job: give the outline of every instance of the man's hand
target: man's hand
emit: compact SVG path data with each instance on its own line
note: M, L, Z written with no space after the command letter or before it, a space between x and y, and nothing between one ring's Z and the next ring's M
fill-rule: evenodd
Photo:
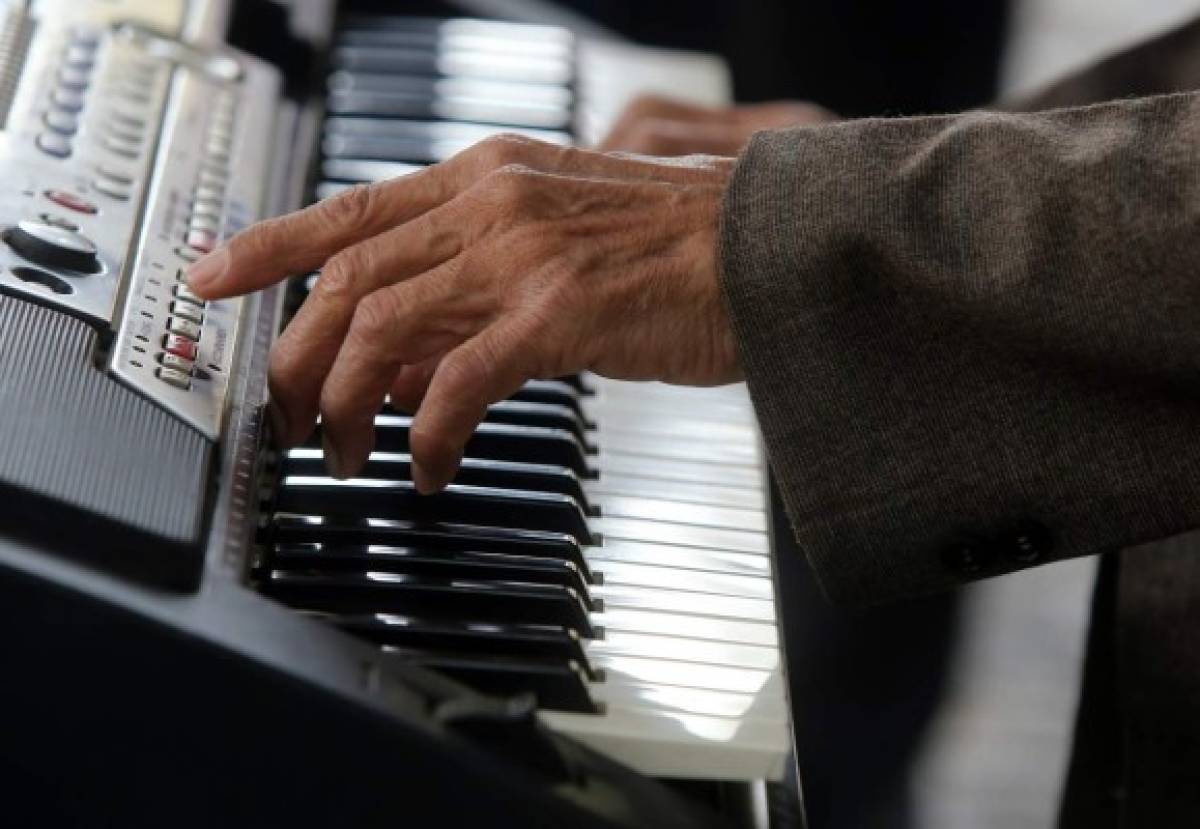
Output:
M252 226L189 269L189 285L200 297L219 298L256 290L294 274L322 269L313 291L274 348L269 369L275 431L282 445L296 445L310 436L319 413L330 473L349 478L363 466L374 444L373 419L388 393L397 406L417 411L410 434L414 482L423 493L441 489L454 477L466 443L490 403L511 395L529 378L550 378L588 369L612 377L716 385L740 378L734 342L717 282L716 241L720 204L733 164L729 158L693 157L674 161L614 156L503 135L483 142L440 165L377 185L359 186L301 211Z
M701 153L723 156L736 156L756 131L820 124L839 120L832 112L809 102L786 101L718 108L700 106L651 95L638 97L626 108L598 149L606 151L626 151L658 156L676 156Z

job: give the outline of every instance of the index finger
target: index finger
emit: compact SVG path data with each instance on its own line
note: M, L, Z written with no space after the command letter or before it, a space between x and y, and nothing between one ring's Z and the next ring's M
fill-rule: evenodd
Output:
M258 290L290 276L315 270L337 251L379 234L397 224L411 220L452 198L454 191L441 168L436 165L399 178L370 184L360 184L299 211L258 223L237 234L221 247L194 263L187 271L189 287L202 298L217 299Z

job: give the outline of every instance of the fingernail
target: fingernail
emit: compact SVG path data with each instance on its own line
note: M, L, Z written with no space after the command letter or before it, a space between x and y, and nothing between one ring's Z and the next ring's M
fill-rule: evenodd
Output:
M227 248L219 248L200 259L188 267L186 274L188 286L195 290L203 290L210 286L222 277L227 269L229 260Z
M350 475L343 465L341 458L336 449L327 436L323 436L322 439L323 450L326 467L332 477L339 479L348 479Z
M438 488L433 478L430 473L419 461L414 458L411 463L411 467L413 482L418 492L423 495L430 495L436 493Z
M289 425L287 421L286 416L280 407L273 403L269 403L267 407L268 416L270 420L273 440L277 446L284 447L288 445L289 433Z

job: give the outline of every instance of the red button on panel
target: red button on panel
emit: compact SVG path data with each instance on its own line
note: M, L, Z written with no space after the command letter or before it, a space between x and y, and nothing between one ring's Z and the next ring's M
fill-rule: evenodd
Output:
M164 350L169 353L190 361L195 361L198 353L198 348L196 343L184 337L172 334L167 334L164 343Z
M84 198L68 191L51 189L45 191L44 195L50 200L63 207L78 212L88 214L95 214L99 211L96 205Z
M203 253L208 253L212 251L216 244L216 234L210 231L202 230L189 230L185 238L186 244L192 248Z

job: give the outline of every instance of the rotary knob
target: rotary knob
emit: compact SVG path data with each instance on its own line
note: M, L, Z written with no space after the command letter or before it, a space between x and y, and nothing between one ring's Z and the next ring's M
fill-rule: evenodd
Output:
M2 237L11 248L24 258L49 269L71 271L82 273L95 273L101 269L96 245L85 236L62 227L36 221L22 221L4 231Z

